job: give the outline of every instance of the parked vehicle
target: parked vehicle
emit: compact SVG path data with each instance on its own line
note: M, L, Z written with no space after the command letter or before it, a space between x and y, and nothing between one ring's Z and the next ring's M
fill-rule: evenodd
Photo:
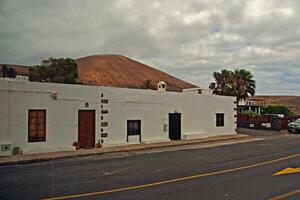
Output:
M299 118L293 122L289 123L288 126L288 131L291 133L300 133L300 118Z

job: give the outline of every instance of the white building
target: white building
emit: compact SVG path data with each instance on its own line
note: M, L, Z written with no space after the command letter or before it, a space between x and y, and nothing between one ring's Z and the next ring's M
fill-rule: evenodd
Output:
M24 154L39 152L74 150L73 142L78 142L82 148L91 148L100 143L104 146L123 145L134 143L142 143L159 142L180 139L191 139L228 134L235 134L236 120L235 97L229 97L212 95L208 93L199 94L199 90L183 92L160 92L152 90L132 89L94 86L73 85L49 83L27 82L1 79L0 84L0 144L1 148L0 155L9 155L14 150L20 149Z
M247 111L250 111L255 112L259 114L261 113L261 106L264 102L263 100L255 99L251 98L253 99L249 99L241 100L239 102L238 109L239 113L243 113Z

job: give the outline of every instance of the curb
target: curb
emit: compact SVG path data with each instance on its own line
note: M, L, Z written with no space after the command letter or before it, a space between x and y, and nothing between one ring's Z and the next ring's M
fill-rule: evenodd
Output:
M250 139L256 138L255 137L239 134L232 137L213 138L184 141L176 143L168 142L148 144L146 146L140 145L131 146L131 145L126 146L120 149L117 147L107 147L107 149L103 148L103 151L81 152L72 151L60 152L56 152L57 154L53 153L53 155L37 154L25 155L26 156L34 156L33 158L29 158L23 157L24 155L18 155L21 159L16 158L11 160L1 160L0 156L0 166L14 165L21 164L26 164L47 161L65 159L75 157L86 157L95 155L99 155L117 153L148 150L155 149L162 149L170 147L187 146L197 144L208 144L217 142L228 141L238 141ZM4 158L14 158L9 156Z

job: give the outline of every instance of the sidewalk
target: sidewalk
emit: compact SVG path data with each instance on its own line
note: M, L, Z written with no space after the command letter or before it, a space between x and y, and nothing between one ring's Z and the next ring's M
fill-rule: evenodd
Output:
M183 140L166 142L145 144L137 144L124 146L114 147L97 148L91 149L81 149L74 151L55 152L47 153L43 153L24 155L18 155L6 156L0 157L0 165L6 165L21 164L58 159L83 156L99 155L103 154L124 152L135 151L140 150L164 148L171 147L188 145L199 144L205 144L217 142L232 141L237 141L250 139L254 138L247 135L239 134L234 135L228 135L211 137L202 139L188 140Z

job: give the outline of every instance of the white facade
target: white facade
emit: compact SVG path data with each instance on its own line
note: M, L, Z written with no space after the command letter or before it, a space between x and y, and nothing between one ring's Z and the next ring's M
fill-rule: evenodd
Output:
M208 89L196 88L191 88L189 89L183 89L183 93L187 94L196 95L203 94L208 95L212 95L212 90Z
M247 99L243 100L243 99L239 101L238 105L239 113L242 113L246 111L251 111L255 112L259 114L261 113L261 106L263 102L262 100L251 99Z
M10 151L1 150L0 155L6 155L11 154L12 147L19 147L25 153L43 152L69 150L75 149L73 142L78 141L78 110L95 110L95 143L101 142L103 146L122 145L126 145L132 143L139 143L139 137L135 136L128 136L127 142L127 120L140 120L141 126L141 143L154 142L169 141L169 134L168 130L169 122L169 113L181 113L181 139L187 139L202 138L210 136L214 136L228 134L235 134L236 122L235 115L236 115L234 99L236 98L206 94L192 95L188 93L166 92L161 92L150 90L133 89L106 87L29 82L20 82L12 80L7 80L1 79L0 84L0 145L7 144L11 145ZM42 142L28 142L28 109L42 109L46 110L46 140ZM216 113L224 113L224 126L216 126ZM108 122L107 126L102 127L101 122ZM106 110L108 114L103 114Z

